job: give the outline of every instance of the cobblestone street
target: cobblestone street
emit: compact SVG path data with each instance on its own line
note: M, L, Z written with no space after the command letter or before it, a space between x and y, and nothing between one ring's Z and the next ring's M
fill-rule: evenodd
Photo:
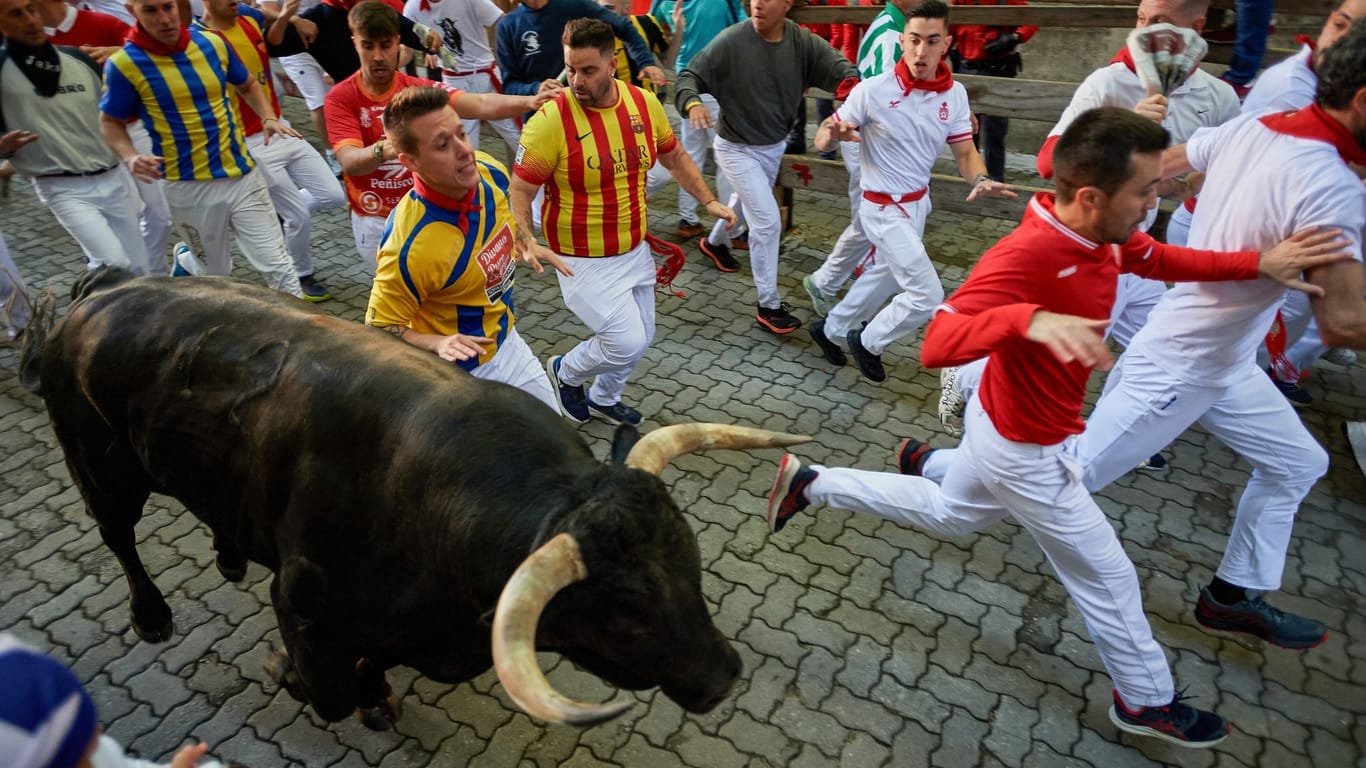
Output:
M242 584L227 584L214 567L209 532L172 499L155 496L138 528L139 552L175 613L176 634L165 644L142 643L130 629L126 583L73 487L41 401L18 386L16 349L0 345L0 626L70 664L92 694L107 732L142 757L165 760L188 739L207 741L214 755L255 768L279 766L614 766L722 768L872 766L1221 766L1366 766L1366 485L1338 430L1342 420L1366 415L1366 377L1356 370L1321 363L1306 386L1317 401L1301 415L1332 456L1330 470L1301 508L1277 605L1326 622L1332 634L1322 647L1299 653L1203 630L1192 617L1195 595L1216 568L1249 467L1202 431L1189 431L1167 451L1173 467L1163 474L1129 474L1098 496L1139 570L1154 632L1195 704L1229 717L1234 734L1213 750L1194 751L1118 733L1107 717L1111 685L1074 607L1032 539L1010 521L965 538L939 538L868 517L821 508L769 538L762 513L780 451L695 453L674 463L664 477L699 538L704 590L720 628L746 666L732 694L707 716L690 715L655 691L634 694L639 703L616 721L586 729L546 725L522 715L490 672L467 684L443 686L400 667L388 675L405 706L395 731L369 732L354 719L327 725L268 680L261 663L279 642L266 569L254 564ZM880 385L826 363L804 329L783 340L759 330L749 272L722 274L690 243L677 285L687 299L658 294L659 333L625 394L646 416L645 429L686 421L720 421L816 436L794 453L820 463L890 471L894 447L907 435L949 445L937 418L938 372L918 367L918 342L893 346L885 357L891 378ZM24 180L16 179L10 198L0 202L0 228L31 290L53 289L62 308L84 258ZM804 323L814 319L799 281L819 264L848 218L846 201L797 193L797 231L784 241L779 284ZM323 310L359 322L370 292L344 210L316 214L312 231L319 276L336 296ZM518 329L541 358L564 352L588 333L563 305L555 278L522 268L517 276ZM982 251L1011 228L1010 222L934 213L926 243L950 292ZM541 657L552 683L568 695L596 702L615 695L604 683L549 654ZM672 189L652 201L652 231L670 240L677 220ZM599 455L606 455L612 428L594 421L581 429ZM236 276L260 283L239 257Z

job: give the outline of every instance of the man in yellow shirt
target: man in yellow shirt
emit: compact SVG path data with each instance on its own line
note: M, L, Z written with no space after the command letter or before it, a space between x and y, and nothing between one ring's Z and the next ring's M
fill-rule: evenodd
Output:
M650 345L655 331L655 266L646 241L646 177L658 159L686 191L705 202L706 211L734 226L735 214L711 193L694 163L682 150L656 97L615 77L615 38L611 27L599 20L577 19L566 24L562 38L569 87L540 108L525 125L514 168L512 198L521 255L539 272L543 260L556 267L565 303L595 334L564 355L551 358L547 368L559 391L559 403L566 416L582 424L594 414L614 424L639 425L642 414L620 401L627 380ZM540 186L546 187L542 218L549 249L536 244L531 227L531 202ZM595 379L586 393L583 385Z
M507 196L508 171L490 156L473 150L447 91L434 86L412 86L394 95L383 115L386 140L396 149L398 161L413 174L413 187L394 208L378 251L376 273L366 315L366 323L389 331L413 346L432 352L479 377L520 387L555 409L556 397L537 359L514 328L514 227Z

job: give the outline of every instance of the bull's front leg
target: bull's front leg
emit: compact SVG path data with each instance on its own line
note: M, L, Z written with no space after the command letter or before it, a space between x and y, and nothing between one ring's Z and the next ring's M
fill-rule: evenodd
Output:
M390 730L402 715L401 699L387 682L384 669L372 660L362 658L357 663L355 672L360 696L356 713L358 720L369 729L379 731Z
M103 540L122 565L127 581L130 595L131 623L136 634L144 641L155 643L164 642L172 636L174 629L171 609L147 572L137 553L133 525L120 519L109 523L91 508L91 514L99 523L99 531Z

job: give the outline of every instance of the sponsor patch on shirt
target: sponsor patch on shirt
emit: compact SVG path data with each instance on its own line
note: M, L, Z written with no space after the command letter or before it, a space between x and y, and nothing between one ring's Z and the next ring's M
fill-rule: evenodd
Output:
M513 250L513 237L510 226L505 225L488 240L476 257L486 277L485 291L490 304L497 303L511 287L514 279L515 264L512 258Z

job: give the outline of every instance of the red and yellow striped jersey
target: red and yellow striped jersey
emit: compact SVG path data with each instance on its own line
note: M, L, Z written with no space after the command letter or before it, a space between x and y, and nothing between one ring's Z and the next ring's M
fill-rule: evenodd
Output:
M604 108L585 108L567 91L543 105L524 127L514 169L518 177L532 184L544 185L543 226L550 248L560 254L583 257L615 256L630 251L642 242L646 229L646 176L659 155L675 150L678 143L657 97L629 84L613 80L618 96L615 105Z
M263 87L276 117L280 117L281 111L271 72L264 31L264 15L260 10L244 4L239 4L236 24L230 30L220 30L212 27L198 17L192 23L193 28L205 33L217 35L225 41L246 67L251 77ZM236 97L245 135L250 136L263 130L262 120L240 94Z

